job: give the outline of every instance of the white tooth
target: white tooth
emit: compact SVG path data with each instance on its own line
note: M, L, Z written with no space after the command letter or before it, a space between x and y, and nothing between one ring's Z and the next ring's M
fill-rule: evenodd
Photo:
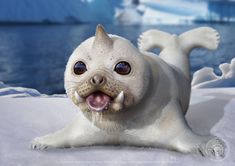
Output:
M85 101L84 100L77 92L76 90L74 93L75 98L77 103L81 103Z
M118 103L123 104L124 100L124 92L122 90L114 100L117 104Z
M114 111L118 111L122 110L123 106L123 104L117 103L113 103L112 106L111 106Z

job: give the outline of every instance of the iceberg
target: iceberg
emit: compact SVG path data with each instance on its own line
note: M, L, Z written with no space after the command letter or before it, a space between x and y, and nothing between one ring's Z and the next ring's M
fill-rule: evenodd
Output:
M118 16L123 16L121 17L117 17L115 18L117 23L124 24L142 24L146 25L163 24L172 24L191 23L196 20L198 19L202 19L204 20L209 19L208 14L207 2L191 2L183 0L178 1L168 0L161 1L159 0L140 0L135 4L129 2L131 1L127 0L126 0L123 6L123 9L119 10L118 11ZM125 18L125 21L123 21L123 18Z
M126 16L125 18L130 20L124 22L118 17L116 18L118 22L122 24L127 24L125 23L131 24L133 20L137 20L140 16L139 24L149 25L162 24L191 24L195 22L235 22L235 1L199 1L177 0L163 0L165 1L159 0L140 0L136 2L130 3L130 0L124 0L125 4L121 14ZM136 24L137 21L133 21L133 24Z

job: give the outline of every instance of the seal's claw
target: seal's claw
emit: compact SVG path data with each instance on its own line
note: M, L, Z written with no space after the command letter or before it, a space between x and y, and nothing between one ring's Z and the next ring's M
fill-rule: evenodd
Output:
M152 49L153 48L158 48L162 49L164 47L171 37L171 35L170 34L159 30L153 29L151 29L141 34L138 39L138 46L139 50L144 51L148 51Z
M149 32L145 32L139 36L138 41L138 47L141 51L145 51L149 50L152 46L150 46L151 44L149 40L151 35Z
M48 149L49 147L49 145L45 144L41 141L40 137L36 138L31 142L30 148L34 150L39 150Z
M220 36L218 32L216 30L209 28L205 30L207 31L206 32L204 38L205 36L205 41L208 41L208 48L213 50L217 48L220 40Z
M143 43L142 39L143 41L142 37L143 39L143 34L141 34L137 40L138 40L137 44L139 49L141 50L145 50L143 47Z
M215 159L220 159L225 157L225 155L226 145L224 141L216 137L215 137L211 139L207 142L206 143L200 150L203 156L210 157L208 158Z
M185 48L186 52L191 49L196 47L200 47L205 48L210 50L214 50L217 48L220 41L220 36L218 32L214 29L209 27L200 27L202 28L197 28L186 32L180 35L180 37L181 45Z

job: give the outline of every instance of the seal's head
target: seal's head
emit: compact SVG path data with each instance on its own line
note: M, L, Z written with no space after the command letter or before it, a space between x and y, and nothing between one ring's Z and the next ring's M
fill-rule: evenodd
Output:
M65 76L65 88L68 95L72 100L83 112L92 111L104 114L114 113L116 112L125 111L130 107L139 103L145 94L149 83L149 73L148 66L142 54L127 40L118 36L106 34L102 26L98 24L95 36L88 39L78 46L70 57L66 67Z

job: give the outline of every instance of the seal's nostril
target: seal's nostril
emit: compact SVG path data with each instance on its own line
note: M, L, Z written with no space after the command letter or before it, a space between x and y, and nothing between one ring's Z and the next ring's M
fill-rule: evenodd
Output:
M96 75L92 77L90 81L92 85L101 85L105 83L105 78L104 77L99 75Z
M95 85L96 83L93 77L90 82L91 82L91 84Z
M102 84L104 81L104 79L103 76L99 82L99 84Z

